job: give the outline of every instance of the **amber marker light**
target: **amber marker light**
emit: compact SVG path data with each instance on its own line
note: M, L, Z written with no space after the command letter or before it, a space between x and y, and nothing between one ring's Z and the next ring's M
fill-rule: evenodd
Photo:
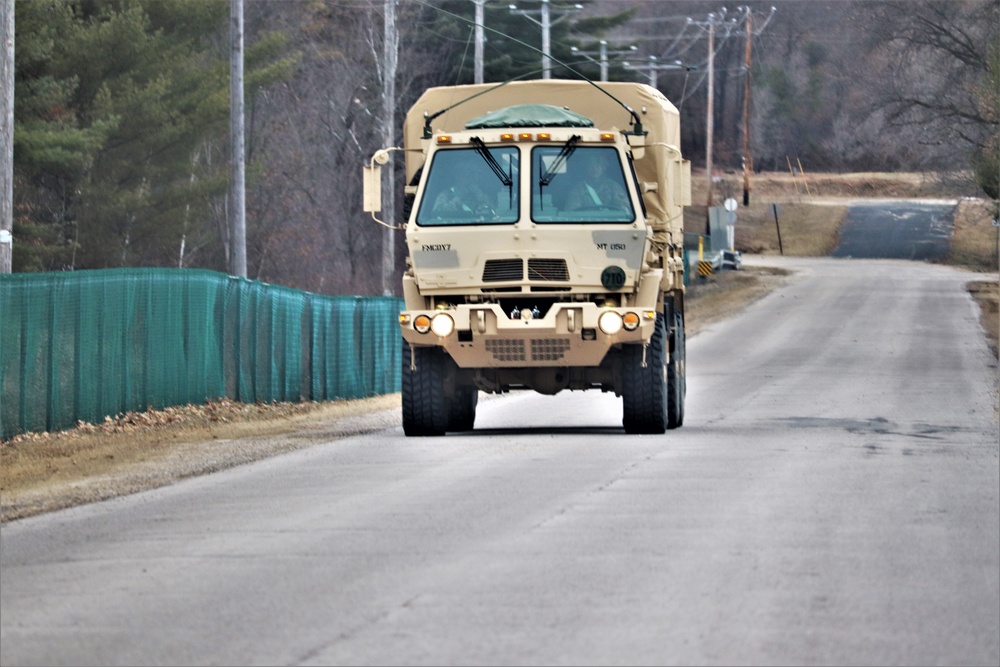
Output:
M431 319L426 315L418 315L414 320L413 324L414 328L418 333L425 334L431 329Z
M503 142L510 142L514 141L514 134L512 133L502 133L500 136L500 140Z
M614 133L602 133L600 136L601 141L606 142L612 142L616 139Z
M527 132L523 132L519 134L519 141L533 141L534 137L532 133Z
M439 135L437 138L437 144L450 144L452 141L452 137L449 135Z
M551 140L551 134L546 132L542 132L538 133L537 137L539 141L547 141Z

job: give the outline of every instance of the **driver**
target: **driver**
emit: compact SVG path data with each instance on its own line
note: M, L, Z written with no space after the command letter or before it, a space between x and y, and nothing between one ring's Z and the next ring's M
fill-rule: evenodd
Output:
M628 196L620 179L610 178L606 175L607 160L600 155L592 151L577 151L580 156L579 161L583 163L582 175L580 179L572 188L567 196L565 208L571 210L603 208L624 209L629 209Z
M464 179L456 182L438 195L435 199L433 207L434 212L473 212L486 210L490 209L490 200L481 187L475 181Z

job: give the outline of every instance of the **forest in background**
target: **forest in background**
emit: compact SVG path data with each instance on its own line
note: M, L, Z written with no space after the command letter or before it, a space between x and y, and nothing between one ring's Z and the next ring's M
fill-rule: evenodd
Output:
M720 2L651 0L593 0L582 4L551 1L553 78L599 77L599 40L607 42L609 80L651 81L649 65L656 62L655 83L682 111L682 151L697 166L705 163L707 96L708 21L715 20L714 169L741 169L747 14L753 17L749 128L753 168L785 170L788 160L811 171L927 171L964 174L966 193L1000 197L1000 0L797 0L726 5ZM14 271L41 271L133 266L197 267L225 271L228 265L229 3L224 0L17 0L15 49ZM383 0L245 0L246 34L247 257L249 277L326 294L379 294L383 234L361 209L361 167L382 142ZM398 138L406 110L426 87L473 82L473 0L400 1L395 8L399 55L395 80ZM540 28L525 15L510 12L507 1L486 1L485 81L541 77ZM403 266L402 234L396 234L398 271ZM537 0L519 0L518 9L536 10Z

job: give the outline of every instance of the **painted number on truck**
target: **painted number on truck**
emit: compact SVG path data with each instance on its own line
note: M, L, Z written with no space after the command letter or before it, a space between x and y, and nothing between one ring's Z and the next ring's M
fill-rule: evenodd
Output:
M601 278L601 282L604 287L609 290L617 290L624 286L626 279L626 275L624 270L617 266L609 266L602 271Z
M422 245L421 250L425 252L436 252L449 251L451 248L451 244L432 244L428 245Z
M622 243L597 243L595 247L599 250L627 250L627 245Z

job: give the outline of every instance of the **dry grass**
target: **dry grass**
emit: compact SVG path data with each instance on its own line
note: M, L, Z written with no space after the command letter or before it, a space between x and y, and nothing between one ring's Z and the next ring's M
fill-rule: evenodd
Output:
M846 174L814 173L807 172L794 175L787 172L764 172L751 175L750 182L751 203L793 203L814 204L835 199L894 198L925 198L956 197L973 193L974 189L968 174L894 173L850 173ZM743 182L742 173L728 172L721 175L713 187L718 203L729 196L742 202ZM692 175L693 203L703 204L706 198L707 182L703 171Z
M226 400L123 415L96 425L81 423L76 428L57 433L28 433L0 443L0 521L8 520L166 485L186 477L205 474L360 431L355 415L389 410L398 405L398 394L361 400L319 403L242 404Z
M735 230L735 245L737 250L750 254L784 254L794 256L827 256L839 243L839 228L846 215L848 198L860 198L877 193L881 196L927 196L931 189L924 176L916 174L847 174L793 176L787 173L773 172L751 175L750 206L742 206L743 179L741 174L730 172L717 179L713 189L715 206L730 197L740 202ZM705 203L707 190L705 175L701 172L693 175L692 200L696 205L685 209L685 232L703 234L707 216ZM776 222L772 204L778 205Z
M987 334L988 342L995 358L1000 358L998 354L998 337L1000 337L1000 281L977 281L968 284L968 289L980 307L980 321Z
M770 204L752 203L750 207L740 208L735 229L735 248L741 252L751 254L783 254L791 256L828 256L839 244L839 230L847 212L847 206L838 204L819 205L794 203L778 204L778 220L776 224L773 210ZM685 230L696 233L705 230L705 207L692 207L686 213Z
M725 271L716 273L704 280L688 287L685 303L686 324L685 329L688 336L692 336L714 323L730 317L749 306L785 282L790 273L783 269L757 266L744 268L740 271Z
M994 227L992 221L998 214L998 203L986 200L965 198L960 201L955 214L954 226L947 263L951 265L960 266L976 271L996 274L1000 269L1000 227ZM967 287L980 308L980 320L995 358L998 358L998 338L1000 334L1000 283L996 279L971 282Z
M1000 228L993 226L992 221L997 214L997 203L986 200L964 199L959 202L955 217L951 246L947 263L968 268L977 271L991 272L998 270L998 258L1000 258Z

